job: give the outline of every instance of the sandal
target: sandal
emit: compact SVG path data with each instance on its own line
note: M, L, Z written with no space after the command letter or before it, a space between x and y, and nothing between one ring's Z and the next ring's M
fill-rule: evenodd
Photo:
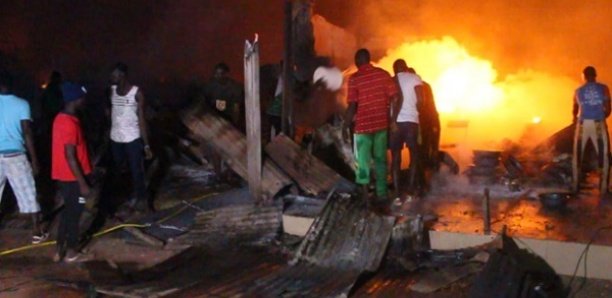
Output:
M43 242L49 237L49 233L43 232L44 233L37 234L32 236L32 244L39 244Z
M74 252L72 253L67 253L65 257L64 258L64 262L69 263L74 263L87 261L87 259L86 255L80 252Z

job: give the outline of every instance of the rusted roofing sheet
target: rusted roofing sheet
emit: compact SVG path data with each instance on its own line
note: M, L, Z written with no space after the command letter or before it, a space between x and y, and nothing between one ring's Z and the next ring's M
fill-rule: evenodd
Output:
M281 229L282 223L282 211L281 206L258 206L251 204L247 205L241 205L231 206L200 212L196 216L195 223L187 234L178 239L178 242L201 246L216 246L217 248L226 245L240 243L244 244L254 241L271 240L277 237Z
M362 199L337 195L329 199L320 215L315 220L297 252L293 262L307 262L324 267L362 271L376 271L382 260L388 244L392 231L395 218L374 214L366 208L365 203Z

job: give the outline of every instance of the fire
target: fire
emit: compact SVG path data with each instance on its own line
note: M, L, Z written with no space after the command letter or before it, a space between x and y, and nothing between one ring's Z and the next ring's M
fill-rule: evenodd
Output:
M446 114L458 114L468 116L472 114L488 111L500 104L503 98L503 90L495 85L497 78L497 72L489 61L470 55L467 50L456 41L448 36L440 40L426 41L404 44L388 53L387 57L378 63L387 70L392 71L392 64L398 57L402 57L429 83L436 92L436 102L439 112Z
M396 59L403 58L426 81L432 86L442 125L442 144L464 144L470 148L497 149L502 140L507 139L518 141L530 125L539 124L538 141L571 123L571 98L574 89L580 84L575 79L535 70L522 70L500 77L492 62L472 54L452 37L445 37L440 39L408 42L388 51L386 56L376 64L392 73L392 64ZM459 122L468 124L459 127L454 124ZM545 126L541 125L543 117L547 119Z

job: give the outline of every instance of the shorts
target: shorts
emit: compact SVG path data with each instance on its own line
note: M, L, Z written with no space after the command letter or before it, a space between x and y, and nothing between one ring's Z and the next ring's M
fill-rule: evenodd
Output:
M40 212L40 207L36 199L36 190L35 183L31 166L25 154L19 154L15 155L0 155L0 201L7 179L9 182L15 195L21 213L28 214Z
M419 128L419 124L411 122L398 122L397 124L398 130L391 134L389 147L393 151L401 150L405 144L411 150L415 150L416 152L416 147L418 144Z

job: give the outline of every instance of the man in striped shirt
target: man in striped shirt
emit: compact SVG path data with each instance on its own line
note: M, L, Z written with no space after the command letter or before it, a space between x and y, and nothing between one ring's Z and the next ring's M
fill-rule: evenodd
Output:
M390 107L398 101L399 90L392 78L385 70L373 66L370 62L370 52L366 49L359 49L355 55L355 61L358 71L349 78L348 87L348 99L349 105L345 121L346 129L354 123L354 134L355 153L357 161L356 183L363 186L363 191L367 199L367 191L370 180L370 161L374 159L376 178L376 195L378 200L387 200L387 161L388 129L396 130L395 121L397 117L397 109L394 109L394 115L390 115ZM391 116L394 121L388 121Z

